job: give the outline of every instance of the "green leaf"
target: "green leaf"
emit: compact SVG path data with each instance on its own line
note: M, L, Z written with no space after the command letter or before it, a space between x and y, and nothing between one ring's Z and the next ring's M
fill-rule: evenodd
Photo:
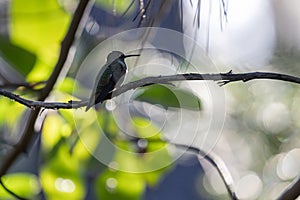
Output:
M69 77L66 77L61 83L58 88L59 91L69 93L67 94L72 94L74 90L74 79Z
M95 188L97 196L100 199L112 200L117 199L128 200L141 199L141 196L144 190L146 185L145 184L144 178L143 176L139 174L129 173L117 171L117 172L107 170L97 179L96 184L96 188Z
M39 81L47 79L51 72L57 60L61 41L66 32L66 29L70 19L70 15L64 10L57 0L42 0L44 1L36 0L12 0L10 7L10 38L12 43L33 53L38 57L33 68L27 76L27 81Z
M32 199L34 199L33 197L37 195L40 191L40 187L38 179L39 178L34 175L26 173L12 173L14 174L9 174L4 176L3 178L3 182L5 185L7 187L12 191L18 195L24 197ZM11 195L9 194L0 186L0 199L13 199Z
M158 104L162 106L166 109L170 107L177 108L182 108L192 110L200 110L201 108L201 102L199 98L191 92L190 91L170 86L160 85L152 85L142 88L138 89L133 96L135 100L146 102L153 104Z
M84 184L81 176L80 175L80 167L84 164L79 162L77 158L69 154L69 149L66 144L62 144L58 150L57 155L50 160L48 159L41 169L40 174L41 179L41 183L47 199L83 199L85 193Z
M0 36L0 50L1 54L8 63L9 63L16 69L21 73L26 76L32 69L35 64L36 60L36 55L19 46L12 44L7 38L3 37Z

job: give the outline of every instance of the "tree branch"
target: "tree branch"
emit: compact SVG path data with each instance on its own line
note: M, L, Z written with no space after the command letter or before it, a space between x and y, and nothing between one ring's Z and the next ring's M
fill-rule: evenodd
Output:
M125 84L108 95L105 99L110 99L119 95L129 90L154 84L168 84L175 81L200 80L206 80L217 81L221 86L233 82L242 81L244 82L252 80L263 79L267 79L278 80L300 84L300 78L293 76L279 73L261 72L240 73L234 74L231 71L227 73L207 74L198 74L194 73L152 77L148 77L135 81ZM80 101L70 101L66 103L56 102L50 102L36 101L25 99L17 95L7 91L0 89L0 94L18 102L30 108L61 109L73 109L82 107L86 106L87 102L86 100ZM215 156L209 155L194 147L189 147L184 145L178 144L174 144L175 146L184 147L191 151L196 152L199 156L203 156L207 160L216 168L222 179L232 199L237 199L234 191L233 186L230 175L225 165L221 164ZM298 189L299 183L300 181L298 180L287 189L278 199L291 199L299 195L300 191ZM7 170L15 158L10 156L9 164L6 170ZM21 143L22 145L15 147L20 151L24 149L23 143ZM20 140L22 142L28 143L28 139L24 138L27 140ZM33 117L38 117L34 115L39 112L32 112ZM32 126L35 124L29 124Z
M48 109L72 109L79 108L87 105L87 101L70 101L66 103L56 102L50 102L36 101L23 98L18 95L12 93L2 89L0 89L0 95L2 95L15 101L26 106L27 107L33 109L41 108Z
M208 80L217 81L220 86L233 82L242 81L244 82L252 80L261 79L269 79L278 80L300 84L300 78L293 76L284 74L265 72L259 72L241 73L233 74L231 71L227 73L207 74L198 74L194 73L182 74L170 75L166 76L148 77L135 81L125 84L111 93L109 93L105 100L110 99L128 91L134 89L154 84L170 84L170 82L180 81L195 80ZM0 94L18 102L30 108L58 109L74 109L86 106L88 100L76 101L70 101L66 103L58 102L52 102L36 101L25 99L17 95L2 89L0 89Z
M196 80L208 80L217 81L220 86L233 82L241 81L246 82L251 80L262 79L269 79L278 80L300 84L300 78L294 76L283 74L277 73L263 72L259 72L239 73L233 74L231 70L227 73L205 74L190 73L186 74L180 74L163 76L153 77L149 77L145 78L132 82L126 84L114 91L113 96L117 96L129 90L153 84L168 84L171 82L177 81Z
M199 159L202 157L210 163L216 169L220 176L232 200L236 200L238 199L235 192L233 184L233 179L223 160L216 155L211 153L204 152L204 151L200 149L195 147L182 144L172 143L174 142L168 142L171 144L176 146L177 147L184 148L191 152L196 153Z
M51 91L66 61L71 47L73 42L81 20L84 15L84 12L88 5L89 0L80 0L75 11L70 25L67 33L61 45L61 49L60 54L58 60L50 77L45 86L42 90L39 96L39 101L44 101ZM31 139L35 132L34 129L35 122L38 116L40 110L39 106L38 109L33 110L30 114L21 139L20 140L4 159L4 161L1 166L0 171L0 178L5 174L20 154L25 151ZM17 98L17 95L12 95L16 98ZM19 99L21 104L22 100Z
M51 75L48 80L46 85L43 89L40 95L39 100L42 101L48 96L52 89L66 61L69 54L70 49L75 39L76 33L79 27L81 20L84 16L84 12L88 4L89 0L80 0L78 5L75 11L71 22L68 30L61 44L61 47L59 57L57 62Z

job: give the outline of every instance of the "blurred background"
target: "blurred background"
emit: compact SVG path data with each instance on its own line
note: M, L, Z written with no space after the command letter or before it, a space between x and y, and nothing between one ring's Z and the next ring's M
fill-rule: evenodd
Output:
M170 104L175 87L147 88L141 96L136 95L134 103L124 107L130 111L130 120L117 111L112 100L98 107L98 113L81 110L55 110L43 111L36 123L36 136L30 144L26 153L21 155L2 181L14 192L30 199L167 199L230 199L221 178L214 167L204 159L165 143L165 137L177 143L191 145L216 154L226 165L231 175L238 199L276 199L300 173L299 104L298 85L279 81L261 80L243 83L230 83L220 88L216 83L199 81L177 83L177 94L186 96L181 101L198 102L200 107L181 105L177 102ZM66 102L71 99L87 99L93 82L89 74L98 73L96 67L87 72L81 67L86 65L85 59L95 47L112 36L135 28L150 27L166 28L181 33L172 41L178 54L160 49L160 31L148 37L139 33L126 35L126 42L143 41L137 50L147 47L150 51L143 51L140 59L128 61L131 80L153 75L193 72L205 73L262 71L277 72L299 76L300 55L300 15L297 9L300 3L295 0L189 0L96 0L90 10L58 81L47 101ZM51 73L59 55L60 44L67 30L78 0L26 0L0 0L0 87L30 99L35 99ZM20 138L28 117L28 108L1 96L0 101L0 166L7 154ZM134 68L137 64L149 66L156 64L155 70L146 68L141 71ZM4 189L0 187L0 199L13 199ZM116 45L111 50L116 50L121 47ZM153 157L150 152L159 152ZM168 66L167 72L161 69ZM125 135L129 132L135 135Z

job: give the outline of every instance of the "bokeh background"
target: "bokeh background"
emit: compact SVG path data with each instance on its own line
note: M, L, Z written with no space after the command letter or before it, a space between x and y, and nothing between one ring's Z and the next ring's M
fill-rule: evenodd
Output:
M42 199L176 199L223 199L230 198L217 171L204 159L166 144L162 139L173 136L172 121L181 109L170 110L166 113L160 106L153 107L149 103L158 101L150 95L145 97L131 108L133 119L126 119L121 123L128 123L138 137L146 137L147 141L124 136L114 117L110 104L99 106L99 112L87 113L81 118L71 110L51 110L42 112L36 124L36 136L25 153L20 156L7 175L3 176L3 181L11 190L24 197ZM60 101L65 102L71 99L88 98L91 85L77 77L80 67L89 53L99 44L113 35L138 27L160 27L180 32L194 40L196 44L192 44L184 38L174 41L175 47L186 55L184 59L155 47L155 37L151 38L152 50L144 58L148 63L174 67L172 73L187 72L208 72L217 73L231 70L235 73L253 71L266 71L283 73L299 76L300 26L299 2L295 0L217 0L147 0L143 1L119 0L96 0L89 12L82 31L78 36L62 74L47 101ZM300 174L299 103L299 85L270 80L259 80L243 83L231 83L220 88L216 83L195 81L176 85L188 98L193 100L195 94L202 105L198 110L183 111L193 113L198 117L183 118L177 143L188 144L213 152L221 158L231 173L237 196L241 199L275 199ZM59 55L60 43L65 34L78 1L72 0L26 0L1 0L0 5L0 87L30 99L34 99L51 73ZM20 138L28 115L28 108L1 96L0 101L0 165L6 156ZM142 173L129 173L118 169L128 166L140 170L157 163L171 160L179 154L180 158L161 169ZM113 144L121 149L136 153L132 156L125 156L122 152L107 146L102 138L108 138ZM202 140L207 128L214 136L207 150ZM109 162L107 166L100 162L92 154L100 150ZM4 189L0 187L0 199L13 199ZM214 101L212 93L219 91L224 101L218 102ZM169 129L159 129L159 123L161 119L167 120ZM214 121L218 127L211 126L212 115L221 116L219 121ZM146 153L162 149L157 157L151 158ZM191 141L188 135L197 126L196 137ZM139 35L131 35L130 41L140 39ZM166 105L164 98L160 97L162 105ZM96 131L100 124L102 135ZM146 75L135 74L137 79ZM191 66L187 61L199 64ZM134 61L129 61L130 66L134 66ZM159 93L171 91L163 89ZM152 115L147 112L152 108ZM141 6L144 10L138 11Z

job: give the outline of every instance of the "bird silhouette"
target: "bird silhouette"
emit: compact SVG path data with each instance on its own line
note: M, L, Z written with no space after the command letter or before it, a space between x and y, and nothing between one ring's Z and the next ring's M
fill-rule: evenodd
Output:
M125 62L125 58L130 57L136 56L140 56L139 54L125 55L122 52L118 51L112 51L107 57L107 61L106 63L101 69L96 78L95 83L90 96L89 101L86 107L86 111L87 111L94 105L101 103L105 100L106 100L107 95L122 84L124 80L126 72L127 72L127 67Z

